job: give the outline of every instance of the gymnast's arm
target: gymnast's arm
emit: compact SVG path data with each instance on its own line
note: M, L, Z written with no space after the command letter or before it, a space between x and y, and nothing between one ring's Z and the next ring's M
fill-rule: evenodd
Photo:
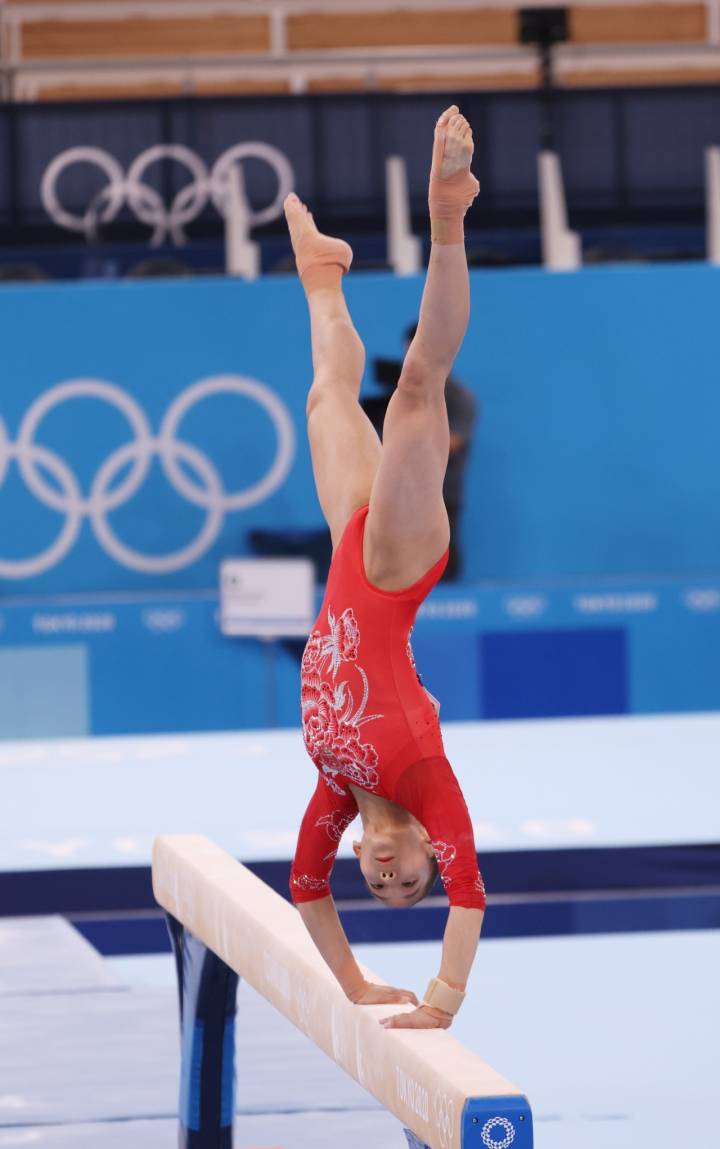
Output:
M395 790L395 800L411 812L424 826L432 842L443 882L450 901L450 909L443 939L442 957L437 979L464 994L476 953L486 906L485 888L477 865L472 824L462 792L452 769L446 759L438 758L415 764L403 773ZM453 1014L424 1005L413 1013L386 1019L385 1026L407 1028L450 1027Z
M484 916L484 909L473 908L451 905L444 933L441 964L438 978L452 988L465 991L476 953Z
M410 991L371 983L366 980L352 953L331 895L317 900L300 903L298 909L313 940L326 963L334 974L346 995L353 1002L360 1005L400 1003L418 1004L415 994Z
M344 831L357 815L357 806L351 793L342 791L339 786L332 790L321 777L303 818L291 872L290 885L292 898L316 947L350 1000L357 1004L418 1003L413 992L367 982L353 955L331 895L329 881L340 840Z

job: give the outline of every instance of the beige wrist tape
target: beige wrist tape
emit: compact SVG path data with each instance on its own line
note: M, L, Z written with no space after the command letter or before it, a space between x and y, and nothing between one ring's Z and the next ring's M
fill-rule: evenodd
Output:
M448 985L443 981L434 977L429 983L422 1004L441 1010L450 1014L455 1015L459 1010L465 997L465 993Z

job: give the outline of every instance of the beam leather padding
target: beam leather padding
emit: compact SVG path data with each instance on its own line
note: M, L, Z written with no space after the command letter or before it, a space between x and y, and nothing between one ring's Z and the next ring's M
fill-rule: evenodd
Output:
M164 835L155 840L153 855L153 890L158 903L282 1013L417 1135L431 1149L495 1149L512 1144L514 1149L528 1149L532 1144L532 1121L528 1103L521 1091L445 1031L386 1031L378 1022L384 1016L413 1008L409 1006L355 1006L348 1000L314 945L296 909L218 846L200 835ZM380 984L384 980L363 967L367 979Z

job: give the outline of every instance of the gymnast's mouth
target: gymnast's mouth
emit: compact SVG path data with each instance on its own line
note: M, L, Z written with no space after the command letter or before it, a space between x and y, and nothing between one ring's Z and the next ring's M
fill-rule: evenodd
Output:
M384 856L382 857L378 856L375 860L382 863L386 863L390 862L394 860L394 856Z

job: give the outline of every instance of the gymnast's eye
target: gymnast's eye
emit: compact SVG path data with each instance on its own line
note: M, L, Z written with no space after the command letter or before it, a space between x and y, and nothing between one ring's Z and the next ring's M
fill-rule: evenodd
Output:
M401 883L404 888L412 888L417 885L417 879L413 879L413 880Z
M378 884L374 884L370 883L370 888L373 890L381 890L385 887L382 883Z

